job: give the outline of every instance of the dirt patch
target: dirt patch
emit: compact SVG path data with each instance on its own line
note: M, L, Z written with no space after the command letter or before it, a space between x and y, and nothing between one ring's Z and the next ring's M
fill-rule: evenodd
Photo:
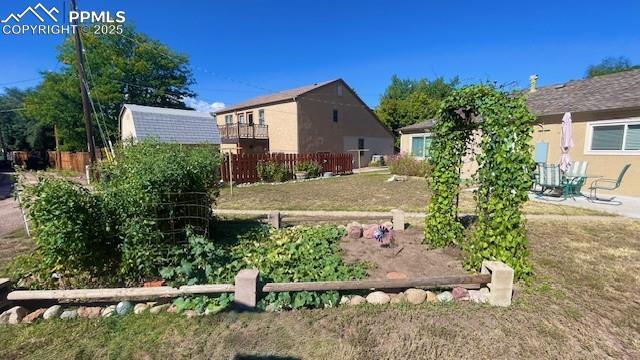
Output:
M385 279L388 272L403 272L410 278L429 276L460 275L467 273L462 266L462 254L457 248L430 249L422 243L424 237L421 229L411 228L403 232L395 232L393 245L388 248L380 247L375 240L363 238L355 239L348 237L342 238L341 247L343 251L344 262L351 263L362 261L372 265L368 272L371 279Z

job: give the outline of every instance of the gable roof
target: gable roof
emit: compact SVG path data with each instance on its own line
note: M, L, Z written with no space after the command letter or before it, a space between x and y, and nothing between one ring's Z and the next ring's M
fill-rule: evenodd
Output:
M398 129L399 132L404 133L411 133L422 132L425 130L430 129L433 127L434 119L430 119L418 123L403 127Z
M297 97L311 91L328 84L339 80L341 79L337 79L328 81L316 83L296 88L285 90L270 94L259 96L236 104L225 108L216 112L216 114L221 114L234 111L258 106L287 101L292 101Z
M120 117L127 108L132 113L133 125L135 129L137 139L141 140L147 138L155 138L162 142L176 143L181 144L200 144L204 143L213 144L221 144L220 135L214 117L208 113L194 111L154 107L129 104L124 104Z
M530 110L538 116L561 114L565 112L581 112L640 107L640 70L631 70L613 74L600 76L589 79L570 81L566 83L540 88L536 91L528 94L527 104Z

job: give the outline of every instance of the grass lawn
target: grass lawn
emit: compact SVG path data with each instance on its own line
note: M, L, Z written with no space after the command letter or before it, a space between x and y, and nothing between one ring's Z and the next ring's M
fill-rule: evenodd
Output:
M234 188L232 197L228 188L222 190L216 207L222 209L259 210L338 210L387 211L397 208L412 212L423 212L431 196L424 179L411 177L405 182L386 182L390 175L382 173L364 173L359 174L305 182L274 185L265 184ZM530 202L524 206L524 212L528 214L596 215L603 215L601 212L558 205ZM460 198L460 213L471 213L475 211L472 192L462 192Z
M194 319L172 314L130 316L123 318L39 322L33 325L0 326L0 358L54 359L63 358L265 358L272 356L291 358L377 359L424 358L531 358L640 358L640 303L636 294L640 283L640 222L613 217L608 221L532 220L528 222L531 256L536 274L529 285L520 284L514 303L509 309L472 304L405 306L379 306L248 314L226 313Z

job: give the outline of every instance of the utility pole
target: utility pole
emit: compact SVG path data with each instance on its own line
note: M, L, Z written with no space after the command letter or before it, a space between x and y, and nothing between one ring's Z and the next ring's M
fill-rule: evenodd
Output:
M84 58L82 50L82 45L80 35L80 29L77 18L73 20L73 26L75 38L76 60L76 64L78 75L80 82L80 86L82 101L83 113L83 117L85 124L86 135L90 162L93 164L96 160L95 148L93 140L93 126L91 116L88 92L87 93L84 70ZM77 12L76 0L71 0L72 10Z

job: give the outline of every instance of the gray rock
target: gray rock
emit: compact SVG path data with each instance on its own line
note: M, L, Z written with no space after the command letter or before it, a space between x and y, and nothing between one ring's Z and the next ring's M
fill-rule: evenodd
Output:
M438 301L443 302L450 302L454 300L454 298L451 292L447 291L446 291L437 295L437 297Z
M161 312L165 311L169 308L170 304L166 303L168 304L162 304L154 306L149 310L151 314L157 314Z
M276 305L273 303L271 303L267 305L265 309L266 312L275 312L277 309Z
M340 303L338 304L342 305L349 304L350 300L351 299L347 296L342 296L340 300Z
M402 292L391 296L390 304L397 304L401 303L406 302L406 295Z
M474 302L477 303L485 303L489 301L488 297L489 293L488 292L484 292L477 290L470 290L468 291L469 295L469 300Z
M407 303L408 302L415 305L420 304L421 304L425 301L427 296L427 292L425 290L412 288L405 291L405 295L407 299Z
M53 305L47 309L43 315L43 319L48 320L53 318L57 318L62 314L63 310L61 306L62 305Z
M390 302L390 296L387 294L381 291L375 291L366 296L366 300L368 303L377 305L386 304Z
M129 313L133 310L133 304L129 301L120 301L116 306L116 313L121 316L125 315Z
M107 317L113 316L116 312L116 305L111 305L109 306L108 306L101 311L101 316L106 318Z
M0 323L17 324L21 322L23 318L29 314L29 311L25 308L20 306L16 306L0 314Z
M78 314L76 309L65 309L60 316L60 319L66 320L67 319L73 319L77 318Z
M145 303L139 303L134 306L134 311L133 309L134 314L138 315L141 314L146 311L149 307L150 306Z
M353 306L358 305L360 305L366 303L366 299L364 297L357 295L356 295L352 297L349 304Z

